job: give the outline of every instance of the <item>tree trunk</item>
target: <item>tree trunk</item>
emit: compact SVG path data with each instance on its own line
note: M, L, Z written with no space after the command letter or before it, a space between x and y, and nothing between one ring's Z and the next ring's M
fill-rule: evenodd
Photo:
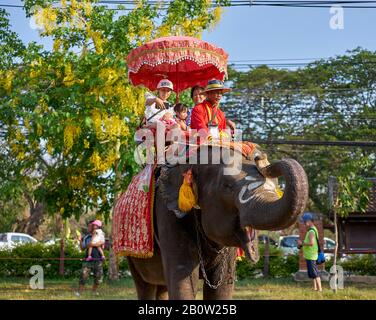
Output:
M112 280L117 280L119 279L118 268L117 259L112 247L112 225L113 219L111 222L110 249L109 247L109 279ZM115 208L120 193L119 190L120 189L121 173L119 168L120 152L120 141L118 138L116 148L117 160L115 166L115 177L114 190L114 201L113 208Z
M34 202L30 195L25 193L24 195L27 202L29 206L29 217L26 218L18 222L15 228L14 227L14 232L26 233L32 236L36 236L39 232L39 228L44 221L44 204L39 202Z
M44 204L40 203L37 202L34 207L30 210L30 218L27 229L26 228L27 233L31 235L35 235L38 233L40 225L43 223L44 219Z

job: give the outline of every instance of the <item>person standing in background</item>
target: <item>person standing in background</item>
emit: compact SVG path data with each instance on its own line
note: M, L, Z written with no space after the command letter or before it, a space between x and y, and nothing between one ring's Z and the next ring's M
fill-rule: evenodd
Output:
M298 239L298 248L303 250L303 255L306 261L307 265L308 277L313 279L313 286L315 291L322 292L321 280L318 271L316 262L318 258L318 241L317 243L318 235L318 231L314 224L314 220L311 213L305 213L302 217L302 221L303 221L307 229L305 236L304 241Z

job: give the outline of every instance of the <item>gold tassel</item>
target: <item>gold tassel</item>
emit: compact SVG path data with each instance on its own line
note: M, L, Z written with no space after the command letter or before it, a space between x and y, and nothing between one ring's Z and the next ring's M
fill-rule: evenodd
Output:
M178 203L179 209L184 212L189 212L193 207L197 205L197 203L195 195L192 186L192 172L193 171L189 170L184 174L184 180L182 185L179 190L179 194Z

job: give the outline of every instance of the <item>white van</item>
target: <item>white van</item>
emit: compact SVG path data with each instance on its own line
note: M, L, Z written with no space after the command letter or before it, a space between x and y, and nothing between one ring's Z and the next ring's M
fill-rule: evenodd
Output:
M15 247L15 246L19 244L32 243L36 243L37 241L36 239L27 234L21 233L15 233L9 232L11 233L1 233L0 236L0 250L2 249L6 249L10 248L11 249Z

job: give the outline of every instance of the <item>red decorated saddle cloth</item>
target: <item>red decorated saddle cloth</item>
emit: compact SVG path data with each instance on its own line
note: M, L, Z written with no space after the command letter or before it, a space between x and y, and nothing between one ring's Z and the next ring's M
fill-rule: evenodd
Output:
M153 215L154 193L155 182L154 173L155 165L147 165L144 170L132 178L132 180L127 189L120 197L114 209L113 225L112 230L113 246L114 254L130 256L141 258L148 258L153 256L154 237L153 230Z

